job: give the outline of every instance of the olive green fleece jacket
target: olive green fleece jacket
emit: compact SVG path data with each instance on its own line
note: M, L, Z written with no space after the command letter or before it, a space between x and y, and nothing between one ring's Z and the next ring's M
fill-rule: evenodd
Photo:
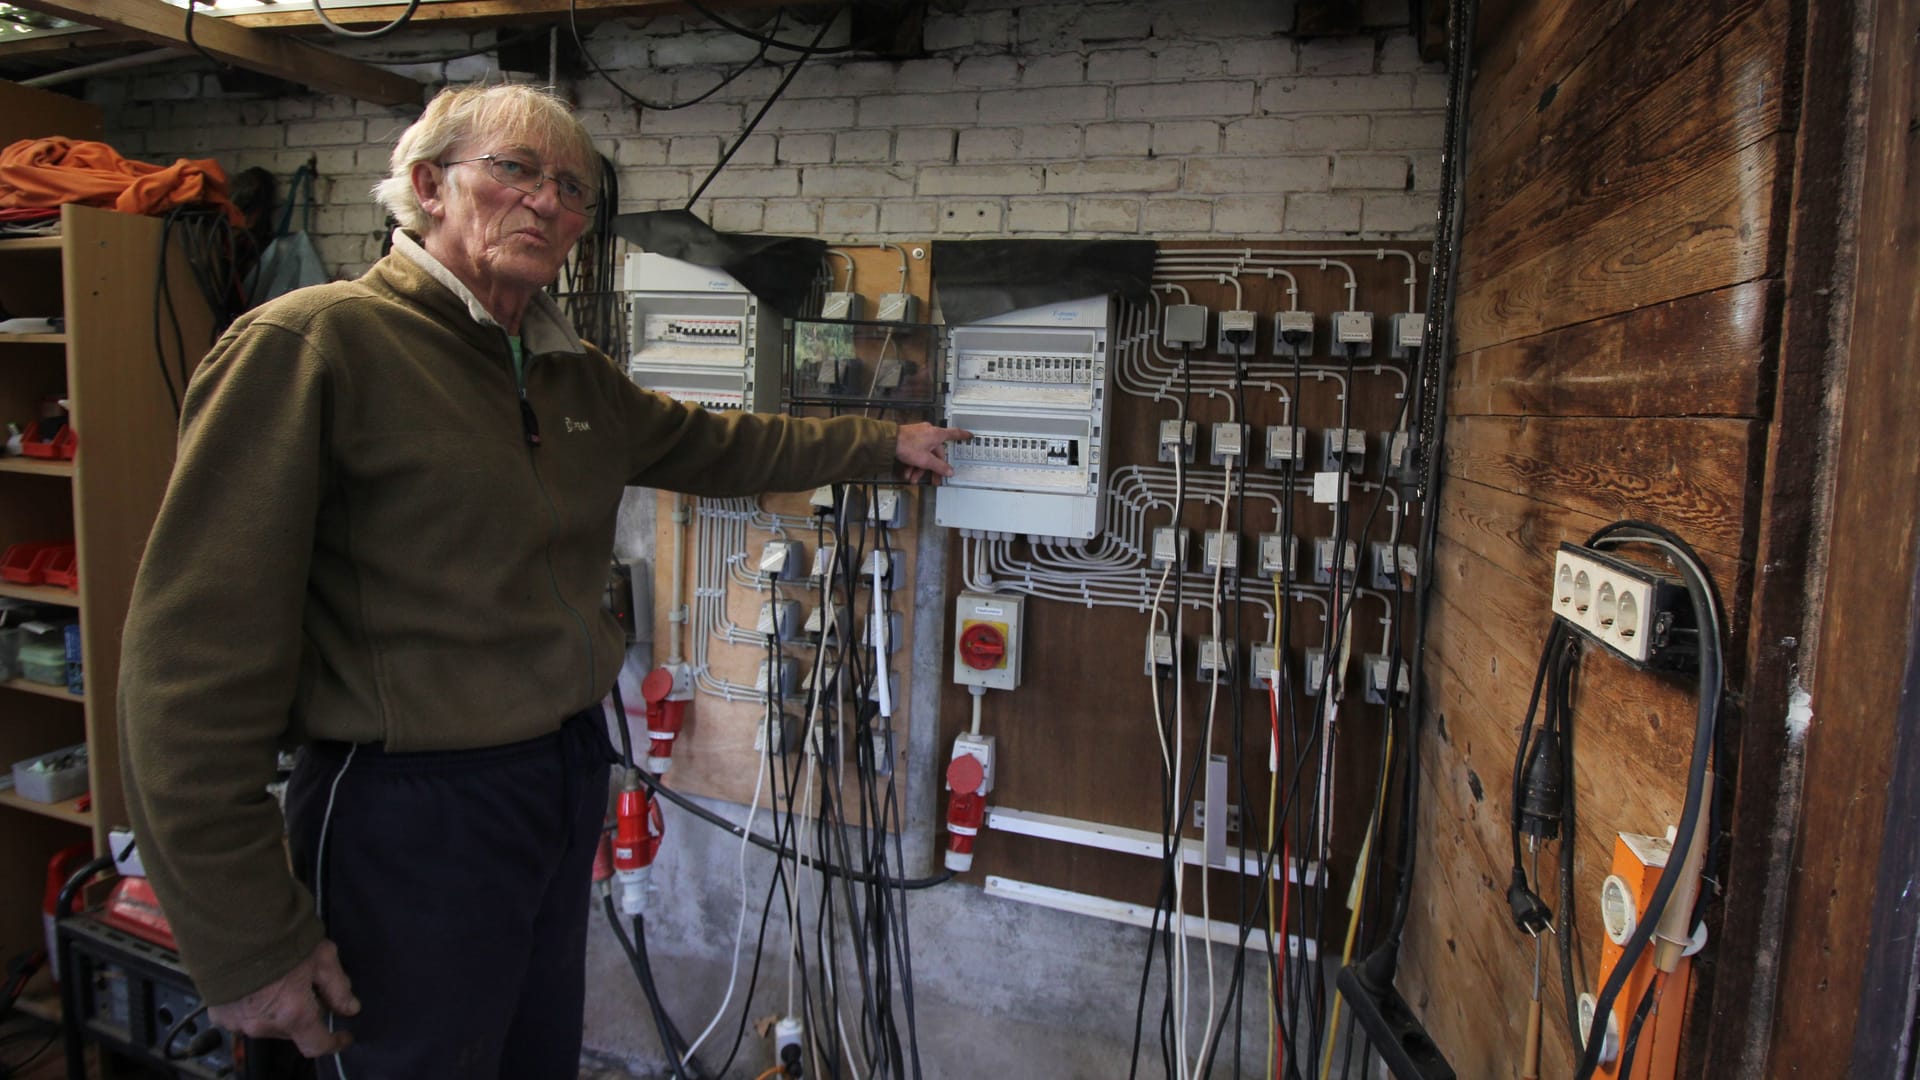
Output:
M639 484L713 497L798 489L893 469L897 426L853 417L826 421L704 411L640 389L578 338L549 297L538 296L523 319L524 389L518 387L507 336L451 274L402 233L394 251L358 280L299 290L242 317L215 345L186 392L176 466L138 574L125 632L119 700L128 806L147 870L201 993L215 1004L238 999L293 969L324 936L308 893L289 875L280 813L268 790L278 748L317 739L383 743L393 752L498 746L544 734L608 693L624 656L623 634L601 603L623 488Z

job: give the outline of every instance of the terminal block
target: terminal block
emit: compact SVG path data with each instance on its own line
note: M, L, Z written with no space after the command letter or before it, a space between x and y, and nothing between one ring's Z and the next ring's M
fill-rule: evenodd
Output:
M857 320L862 317L864 298L857 293L842 291L834 291L824 294L821 309L821 318L828 320Z
M1333 343L1336 351L1357 359L1371 357L1373 345L1373 313L1364 311L1335 312L1333 319Z
M1387 705L1389 673L1389 658L1380 654L1368 654L1364 659L1365 682L1364 697L1369 704ZM1403 658L1398 665L1398 675L1393 693L1396 701L1404 700L1410 691L1410 673L1406 662Z
M759 564L759 573L765 577L780 581L798 580L805 564L802 544L798 541L774 540L768 542L762 549Z
M1163 526L1154 528L1151 544L1150 564L1153 570L1164 570L1170 565L1176 565L1182 570L1188 565L1189 533L1188 529Z
M1196 673L1197 680L1203 683L1230 683L1233 677L1236 648L1232 639L1216 639L1211 636L1202 636L1199 640Z
M1164 632L1152 632L1147 636L1144 673L1149 676L1170 677L1174 672L1174 656L1171 634Z
M1251 689L1265 692L1271 689L1273 679L1278 675L1279 654L1271 644L1257 644L1252 647L1248 675L1248 684Z
M798 601L780 600L761 603L755 630L761 635L771 637L778 641L792 640L799 631L801 621Z
M1217 569L1230 576L1238 572L1239 539L1236 534L1219 530L1209 530L1206 535L1203 556L1204 567L1209 573Z
M1218 322L1217 352L1229 356L1246 357L1254 355L1256 350L1257 317L1254 312L1245 310L1229 310L1221 312Z
M1259 536L1258 543L1259 560L1258 567L1260 575L1270 577L1289 577L1297 570L1298 537L1279 533L1264 533Z
M1158 461L1169 464L1174 462L1176 453L1182 454L1181 461L1190 465L1195 459L1195 446L1198 428L1194 421L1164 420L1159 422Z
M1286 425L1274 425L1266 428L1266 466L1270 469L1279 469L1290 466L1298 467L1304 457L1305 430L1296 426Z
M1162 340L1168 348L1187 348L1203 345L1206 339L1206 332L1208 309L1202 305L1190 304L1175 304L1166 306L1162 319Z
M1390 354L1396 358L1405 358L1415 354L1423 347L1425 332L1425 316L1420 313L1400 313L1392 316L1391 325Z
M1311 312L1294 310L1278 312L1275 318L1273 351L1276 356L1291 355L1304 357L1313 354L1314 320Z
M1226 464L1228 460L1234 461L1237 466L1244 467L1247 436L1247 426L1239 423L1214 423L1212 427L1211 463L1217 466Z
M1314 540L1314 579L1316 583L1331 584L1333 579L1333 560L1334 542L1331 537L1321 537ZM1357 545L1353 540L1344 541L1341 580L1343 585L1352 583L1357 569Z
M1367 439L1365 430L1355 428L1330 428L1322 430L1322 469L1329 471L1339 470L1343 464L1346 470L1353 473L1362 473L1365 466Z

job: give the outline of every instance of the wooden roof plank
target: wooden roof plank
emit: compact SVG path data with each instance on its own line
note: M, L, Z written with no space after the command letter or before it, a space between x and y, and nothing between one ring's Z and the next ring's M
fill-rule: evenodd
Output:
M297 40L232 24L230 20L204 16L194 21L195 43L208 54L233 65L313 87L318 90L385 105L420 105L424 88L416 81ZM186 46L184 11L157 0L19 0L20 6L167 46Z

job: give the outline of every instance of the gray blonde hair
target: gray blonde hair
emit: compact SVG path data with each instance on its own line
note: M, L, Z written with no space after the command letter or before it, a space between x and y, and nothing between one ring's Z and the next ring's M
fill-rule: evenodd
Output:
M413 188L411 173L415 163L436 161L465 140L488 135L545 145L564 160L545 163L550 167L571 168L590 189L596 188L599 175L592 139L567 102L550 89L518 84L449 86L432 98L419 119L403 132L391 154L389 175L374 186L373 195L402 226L424 236L433 225Z

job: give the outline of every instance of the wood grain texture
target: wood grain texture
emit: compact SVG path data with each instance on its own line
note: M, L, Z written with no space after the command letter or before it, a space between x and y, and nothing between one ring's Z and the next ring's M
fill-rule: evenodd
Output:
M1499 182L1480 189L1465 209L1477 241L1462 257L1462 281L1471 282L1504 264L1511 252L1542 239L1576 237L1621 207L1651 199L1714 161L1782 130L1784 108L1782 76L1786 51L1787 0L1770 0L1737 24L1727 35L1645 95L1628 101L1616 116L1589 109L1579 100L1555 101L1566 122L1550 141L1532 146L1529 157L1508 166L1521 185L1502 193ZM1657 5L1664 13L1708 11L1713 5ZM1733 5L1744 14L1749 5Z
M1813 724L1806 743L1806 794L1794 858L1796 875L1788 899L1785 953L1769 1070L1777 1075L1812 1075L1851 1054L1868 937L1882 831L1908 637L1914 630L1911 592L1920 519L1920 427L1912 423L1912 404L1920 397L1920 273L1916 271L1916 244L1920 242L1920 175L1916 171L1915 126L1920 84L1912 65L1912 44L1920 26L1920 5L1902 0L1876 7L1868 80L1859 226L1860 242L1841 425L1836 453L1829 561L1813 690Z
M1701 551L1731 608L1735 650L1742 650L1776 385L1789 195L1792 190L1796 88L1785 69L1798 60L1796 6L1786 0L1712 0L1690 5L1579 6L1544 0L1519 4L1490 42L1475 89L1456 338L1427 661L1426 818L1436 853L1419 864L1402 987L1462 1076L1511 1077L1518 1065L1532 965L1531 943L1512 928L1504 899L1512 760L1548 621L1546 584L1553 547L1621 517L1646 518L1672 527ZM1575 683L1575 895L1579 897L1578 936L1597 962L1600 933L1590 899L1610 861L1615 831L1660 832L1680 811L1698 707L1691 681L1637 673L1607 657L1586 655ZM1550 949L1542 1076L1566 1076L1573 1066ZM1593 989L1597 965L1575 983Z
M1758 467L1765 427L1763 422L1735 419L1640 419L1630 424L1592 418L1468 416L1450 424L1443 465L1448 475L1469 478L1610 521L1628 518L1666 522L1697 548L1739 558L1749 501L1756 496L1750 471Z
M1772 331L1777 327L1780 289L1777 282L1757 281L1652 305L1480 350L1455 358L1447 406L1451 415L1634 417L1715 416L1762 417L1764 364L1773 356Z
M1783 75L1791 122L1798 126L1776 358L1762 369L1772 404L1762 491L1753 528L1753 582L1747 589L1750 629L1746 637L1737 723L1737 775L1727 849L1725 902L1708 908L1720 944L1695 968L1699 995L1712 1005L1682 1040L1682 1071L1695 1075L1757 1075L1763 1070L1771 1035L1783 951L1808 945L1783 935L1794 830L1804 779L1804 745L1788 722L1793 696L1802 688L1806 664L1816 656L1820 564L1826 560L1825 499L1831 480L1827 453L1838 408L1831 395L1843 356L1854 251L1836 240L1852 234L1857 224L1857 181L1850 165L1857 125L1855 75L1863 61L1856 29L1856 4L1815 2L1794 5L1787 37L1792 47Z
M1780 236L1775 234L1776 199L1785 189L1776 183L1782 154L1791 149L1791 140L1776 135L1712 163L1653 201L1627 206L1584 233L1571 237L1549 236L1515 249L1514 261L1476 283L1463 279L1457 314L1457 350L1462 353L1630 309L1752 280L1777 270Z
M99 139L103 131L103 113L99 106L51 91L0 80L0 147L24 139L33 139L59 135L77 139ZM81 34L73 37L84 38L91 35Z
M158 266L162 229L154 219L71 205L63 209L65 311L69 320L68 373L72 423L82 442L72 486L79 567L85 598L81 616L86 681L89 689L88 728L99 845L104 850L107 827L128 823L120 775L118 704L112 689L118 682L121 631L138 567L175 459L176 424L149 335L153 268ZM212 318L193 283L193 269L176 249L166 265L188 355L168 358L170 369L191 371L213 339Z
M1599 517L1458 477L1450 477L1446 483L1461 485L1458 500L1442 500L1440 527L1441 535L1518 578L1544 590L1552 570L1554 555L1561 541L1580 543L1607 522ZM1739 637L1744 626L1745 609L1740 587L1752 573L1749 564L1714 552L1699 553L1728 602L1728 622L1732 636ZM1646 550L1630 547L1620 553L1631 558ZM1658 555L1649 551L1651 564L1660 565Z
M1764 2L1785 9L1786 0L1705 0L1688 4L1635 4L1632 15L1618 24L1571 68L1558 68L1534 107L1495 145L1475 145L1469 151L1479 157L1473 168L1479 180L1467 194L1467 221L1471 229L1516 192L1548 174L1578 175L1583 163L1598 162L1590 142L1644 102L1659 96L1667 82L1699 56L1720 49L1733 28ZM1700 116L1712 114L1705 102L1694 103ZM1684 126L1696 121L1684 114L1677 118Z
M1469 162L1480 160L1505 145L1509 136L1534 113L1550 106L1559 91L1558 82L1575 70L1636 6L1636 0L1607 0L1601 4L1576 0L1502 0L1497 4L1482 5L1477 13L1478 41L1474 55L1478 72L1473 85L1469 111Z

